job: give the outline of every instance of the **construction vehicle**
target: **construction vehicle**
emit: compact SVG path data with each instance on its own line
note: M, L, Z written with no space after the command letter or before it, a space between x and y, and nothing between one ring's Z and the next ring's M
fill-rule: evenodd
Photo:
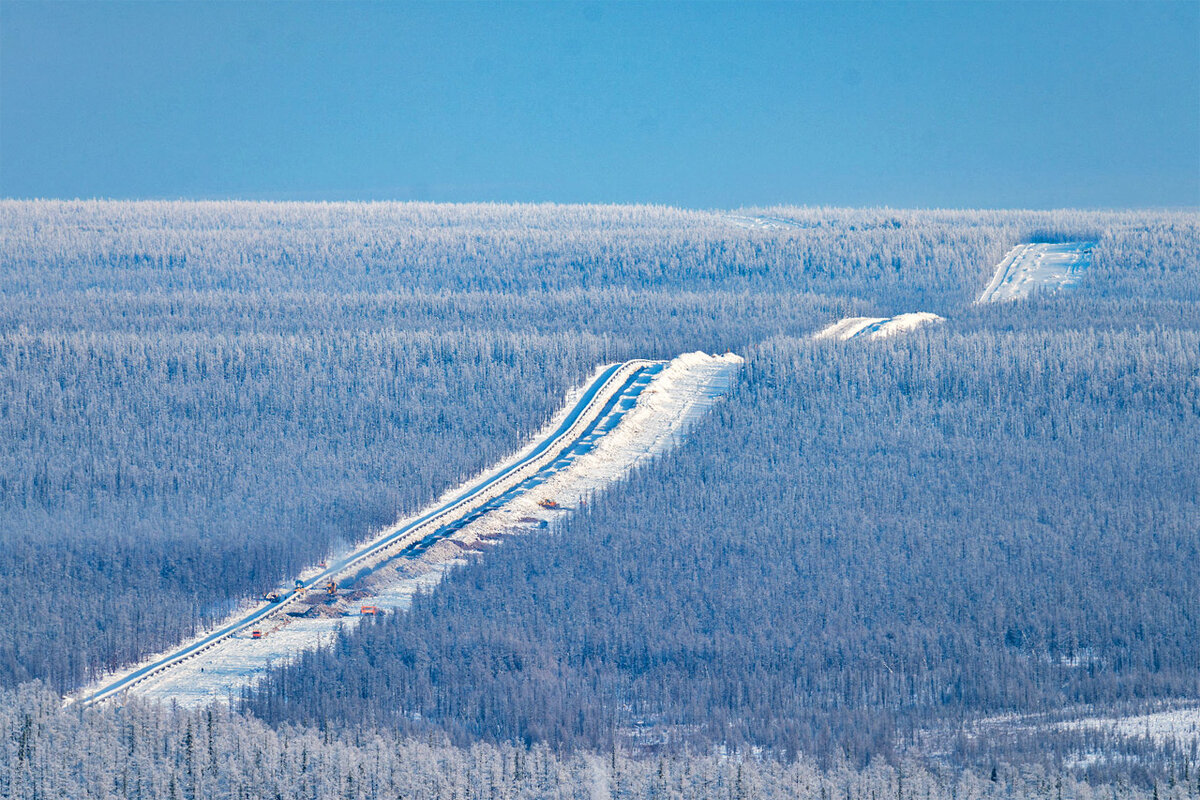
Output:
M307 589L301 580L297 579L294 584L295 591L300 594L305 593Z
M251 639L261 639L263 635L261 630L253 630L251 633Z
M376 606L371 606L365 605L360 607L360 615L378 615L381 613L379 608Z
M538 502L538 505L544 508L551 509L555 509L559 508L559 504L553 500L549 498L544 498Z
M332 597L332 596L336 596L338 589L338 585L336 581L331 579L325 588L328 595Z

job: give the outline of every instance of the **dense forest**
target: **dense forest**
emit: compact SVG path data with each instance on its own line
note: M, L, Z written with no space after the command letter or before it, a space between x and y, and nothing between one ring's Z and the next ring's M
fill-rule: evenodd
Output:
M0 630L0 686L41 676L64 692L106 669L161 649L227 613L233 600L267 590L305 564L398 518L515 448L551 414L565 392L601 362L634 357L670 357L682 351L739 349L771 336L799 334L832 317L865 310L864 296L967 297L1010 241L1042 231L1146 224L1133 215L964 214L797 210L795 226L773 231L747 230L718 215L661 208L204 203L0 202L0 517L0 575L0 597L16 622Z
M466 741L482 738L605 748L628 727L653 725L682 742L765 746L787 754L845 752L865 761L903 736L976 713L1031 712L1069 706L1200 694L1200 461L1200 332L1161 331L949 334L932 330L868 347L778 338L754 349L740 389L680 451L638 475L553 535L520 540L457 576L406 614L346 636L335 647L307 655L264 687L251 706L266 719L421 726L436 722Z
M407 614L362 628L270 678L244 709L289 736L323 737L326 758L366 758L339 737L420 737L434 760L535 752L549 770L585 770L571 753L656 752L668 770L687 769L684 753L761 752L764 786L807 757L859 773L881 757L900 765L923 737L980 715L1200 696L1199 468L1194 457L1200 437L1200 220L1187 213L775 209L724 214L648 207L46 202L0 201L0 599L9 613L0 629L0 687L41 679L59 693L177 641L304 566L410 511L516 448L556 410L565 392L604 361L734 349L749 359L737 388L683 446L551 533L509 544L459 572ZM971 304L1008 247L1023 240L1094 239L1094 262L1076 291L990 306ZM807 335L843 315L939 312L948 324L887 342L813 343ZM958 738L951 761L985 770L1023 753L1021 743L967 743ZM118 739L121 711L59 716L38 716L60 742L96 724ZM1147 775L1187 788L1196 754L1156 752ZM1027 756L1051 774L1092 743L1065 741ZM148 755L145 769L180 788L178 766ZM190 718L142 708L159 726L186 730ZM761 212L783 222L748 228L738 220ZM258 723L237 714L222 718L229 731ZM21 752L19 719L4 746Z
M33 682L16 691L0 691L0 796L17 800L66 797L93 797L117 800L276 800L286 798L393 800L619 800L638 797L659 800L969 800L1194 800L1200 796L1200 775L1181 775L1143 786L1126 781L1092 784L1037 765L996 765L980 772L944 769L907 760L893 765L880 760L860 770L845 762L823 768L805 758L784 762L753 753L686 753L676 756L634 757L618 749L603 753L558 753L544 745L478 743L461 749L438 737L397 738L394 733L270 726L221 706L185 711L132 702L114 709L62 712L56 695Z

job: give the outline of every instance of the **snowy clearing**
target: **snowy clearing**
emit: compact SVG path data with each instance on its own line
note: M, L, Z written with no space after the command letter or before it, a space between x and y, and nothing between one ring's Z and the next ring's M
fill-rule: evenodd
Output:
M402 612L409 607L416 592L432 590L446 570L505 537L550 527L637 467L678 444L690 428L726 393L743 359L735 355L714 356L696 353L683 355L626 385L609 403L591 427L548 464L456 525L445 525L444 534L429 543L424 540L371 567L369 574L358 576L344 592L331 599L316 591L296 604L294 613L273 616L256 627L258 639L249 628L222 640L200 654L138 683L127 691L145 697L194 706L235 697L245 687L254 684L269 669L333 639L339 628L356 625L366 616Z
M927 312L911 312L888 318L860 317L851 317L845 318L821 330L812 337L816 340L833 339L844 341L856 338L878 340L910 331L924 324L945 321L938 315Z
M997 267L991 280L976 301L977 304L1020 299L1028 296L1036 290L1055 290L1073 285L1078 281L1080 272L1090 266L1093 242L1066 242L1062 243L1035 243L1021 244L1012 248Z
M1107 733L1123 739L1147 741L1159 748L1172 743L1186 751L1195 743L1200 746L1200 706L1193 700L1174 703L1162 710L1124 716L1106 715L1084 708L1067 711L1073 719L1054 719L1044 715L1003 714L974 720L966 724L964 728L925 732L922 737L925 747L944 753L950 752L953 736L964 735L969 739L998 734L1032 736L1051 731L1093 731ZM1084 752L1075 754L1070 764L1074 767L1083 767L1101 760L1104 754L1099 752Z
M735 214L725 214L720 217L725 221L739 227L756 230L776 230L792 228L807 228L813 226L780 217L766 216L754 216Z
M1172 741L1186 747L1192 742L1200 742L1200 706L1196 706L1123 717L1090 717L1059 723L1055 727L1066 730L1093 730L1106 731L1122 737L1150 739L1155 745L1163 746Z

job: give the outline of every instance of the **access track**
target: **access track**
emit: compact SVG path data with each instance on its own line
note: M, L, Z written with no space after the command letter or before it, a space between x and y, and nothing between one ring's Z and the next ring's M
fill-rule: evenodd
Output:
M112 679L77 700L86 706L116 698L139 684L204 653L224 641L294 608L308 591L319 591L330 584L355 579L397 555L421 552L505 500L570 449L593 440L598 433L597 426L631 387L647 383L652 375L662 370L666 362L637 359L608 366L591 382L557 428L526 453L488 473L448 501L429 510L414 519L401 522L333 564L305 580L296 581L292 588L279 592L277 601L264 603L213 632Z

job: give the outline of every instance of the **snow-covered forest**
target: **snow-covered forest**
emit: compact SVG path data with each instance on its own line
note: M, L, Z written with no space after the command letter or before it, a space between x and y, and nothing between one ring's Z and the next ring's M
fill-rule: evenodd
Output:
M62 713L55 696L32 683L15 692L0 692L0 796L23 800L51 797L80 797L229 800L275 800L279 798L341 798L441 800L594 800L598 798L659 798L666 800L875 800L886 797L911 797L926 800L1035 800L1053 796L1077 800L1142 800L1198 797L1200 789L1191 778L1147 789L1134 785L1098 786L1037 766L1001 767L983 772L941 770L909 760L892 765L881 760L862 770L844 762L822 768L805 757L787 763L753 754L689 753L682 757L636 757L617 749L606 753L557 753L546 745L482 744L460 749L437 737L397 738L391 733L278 728L220 706L185 712L135 702L112 712Z
M0 598L10 613L0 631L0 687L41 679L58 692L173 643L335 548L403 515L517 447L555 411L564 393L603 361L733 349L749 359L738 387L681 448L551 533L514 541L454 575L410 613L367 626L277 674L247 700L246 717L218 712L221 735L257 742L211 770L181 758L204 718L140 708L58 714L27 685L6 708L4 756L23 797L40 781L117 781L71 761L61 743L90 736L108 760L146 776L111 792L123 798L172 782L180 796L234 796L232 772L304 746L327 769L366 777L394 795L398 763L420 750L418 781L509 782L478 797L545 796L547 775L588 775L604 752L649 795L667 775L675 797L824 796L813 764L875 782L846 796L894 795L903 764L932 739L948 763L1001 773L968 796L1042 796L1072 760L1093 751L1091 778L1196 792L1197 753L1064 734L1027 743L956 736L971 717L1200 698L1200 507L1200 220L1188 213L750 209L731 215L650 207L41 202L0 201ZM1092 264L1075 291L980 307L970 304L1015 242L1095 240ZM882 342L812 342L809 335L843 316L935 312L948 322ZM154 727L163 750L136 756L126 724ZM308 777L290 756L271 779L286 797ZM1036 762L1030 774L1006 772L1008 761ZM738 794L730 768L759 788ZM721 749L760 757L722 761Z
M760 745L791 754L849 752L865 762L902 737L973 714L1030 713L1069 706L1200 695L1200 539L1200 463L1200 331L945 334L930 330L865 348L777 338L753 350L741 390L687 445L553 535L515 542L419 603L413 612L365 629L285 670L252 704L268 720L383 722L419 731L435 722L466 740L483 737L605 748L623 736L655 732L681 743Z

